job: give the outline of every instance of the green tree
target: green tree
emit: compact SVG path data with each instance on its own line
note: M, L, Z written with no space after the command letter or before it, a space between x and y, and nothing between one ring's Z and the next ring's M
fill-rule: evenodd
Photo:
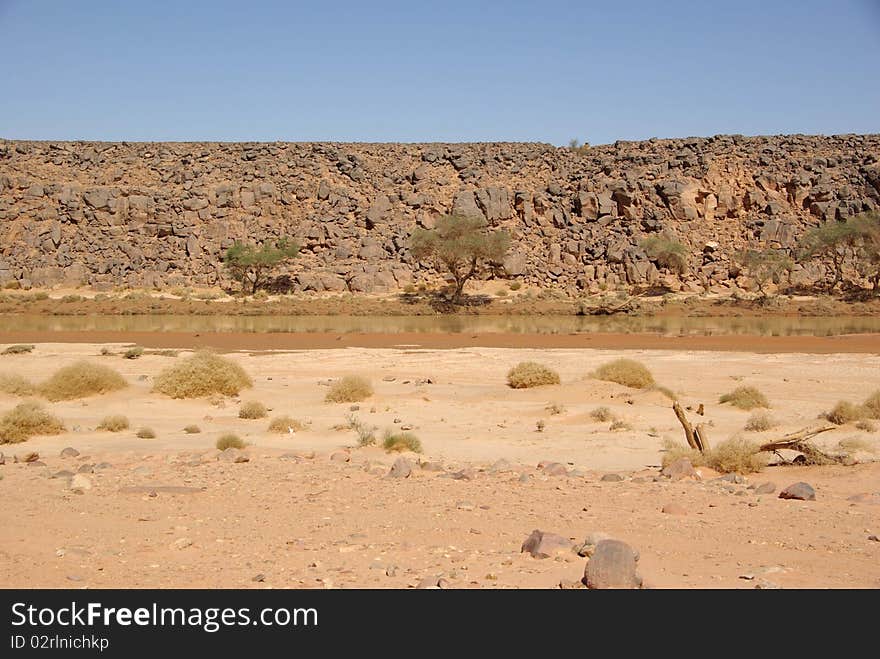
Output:
M687 249L684 245L668 235L659 235L650 237L642 241L641 246L645 251L649 258L660 266L678 274L683 274L688 270Z
M449 272L455 283L452 301L460 305L465 284L476 275L490 262L502 262L510 246L510 235L502 230L490 231L484 219L453 215L447 215L439 218L434 229L417 229L413 231L410 241L411 254L418 261L431 261L438 269L442 268Z
M762 297L766 297L765 286L768 282L780 283L785 275L794 268L794 261L786 254L778 250L753 250L749 249L736 254L739 263L755 281Z
M835 221L829 221L804 233L799 242L799 260L804 261L811 260L815 258L830 258L833 270L834 279L830 287L831 292L843 281L843 266L846 255L846 247L851 241L853 237L852 227L843 222Z
M250 294L255 294L269 273L282 263L295 257L299 251L299 245L285 238L272 242L266 242L258 246L237 241L226 252L223 257L223 262L233 277L242 285L242 292L246 293L250 287Z
M854 248L857 265L860 274L868 279L872 284L872 290L875 295L880 294L880 213L867 213L849 219L847 223L851 226L854 236L852 242Z
M844 266L849 258L854 265L859 274L870 281L875 294L880 293L880 216L876 213L867 213L849 218L845 221L829 221L805 233L799 243L801 260L808 260L819 257L830 258L835 278L829 288L833 291L844 279Z

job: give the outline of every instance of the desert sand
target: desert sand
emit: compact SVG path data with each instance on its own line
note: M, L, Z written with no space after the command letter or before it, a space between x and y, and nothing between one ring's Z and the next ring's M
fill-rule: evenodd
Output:
M446 587L556 587L582 578L585 559L572 552L541 560L520 552L521 544L534 528L582 542L591 532L604 532L638 549L640 573L649 587L879 587L880 517L880 465L865 451L856 466L770 467L735 484L704 468L697 477L674 482L658 476L664 439L683 440L668 397L589 378L601 363L622 356L640 360L692 410L702 403L713 443L741 433L759 442L820 422L816 417L842 399L858 402L880 386L876 337L859 351L767 353L729 349L640 349L453 347L438 349L395 334L396 347L228 352L255 380L238 398L173 400L151 391L153 377L179 357L146 354L135 361L121 358L122 346L103 343L39 343L32 354L2 356L0 368L39 381L61 366L84 358L114 367L126 377L129 387L117 393L46 405L67 424L67 433L0 447L7 461L0 469L0 585L7 587L410 587L440 584ZM396 456L375 447L358 448L356 433L345 426L349 414L378 429L410 427L423 444L423 455L406 454L414 462L431 463L404 480L386 477ZM754 385L768 396L778 428L764 433L743 432L750 413L717 403L720 395L740 385ZM517 391L505 386L506 371L524 359L542 362L560 372L561 384ZM351 374L371 378L376 394L357 405L324 403L328 380ZM267 432L268 419L238 419L239 402L261 400L273 415L288 414L308 424L304 431L279 435ZM231 430L248 442L246 463L218 461L216 437ZM825 448L855 436L880 449L880 434L845 425L816 439ZM816 501L781 500L778 491L801 480L816 488ZM126 414L132 427L118 434L94 430L107 414ZM629 427L613 431L589 413L604 405ZM82 470L91 486L77 492L56 472ZM569 475L552 476L537 467L546 460L564 464ZM39 452L41 467L12 461L30 452ZM749 486L773 481L775 493L757 494ZM0 412L11 408L20 399L0 393ZM136 428L153 427L156 439L137 439ZM80 451L77 457L61 458L65 446ZM619 483L600 480L609 472L623 476ZM183 433L187 424L199 424L201 434ZM100 357L103 346L117 354Z

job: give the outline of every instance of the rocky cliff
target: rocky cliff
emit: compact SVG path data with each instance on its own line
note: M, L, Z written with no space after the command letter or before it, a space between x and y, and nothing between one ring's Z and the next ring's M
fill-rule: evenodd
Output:
M86 284L97 287L211 285L226 281L219 256L236 239L260 240L279 235L296 235L304 249L289 270L293 290L380 292L437 276L411 261L405 246L414 226L430 227L440 213L477 214L514 234L514 245L505 265L507 274L530 284L557 288L571 294L633 284L662 283L678 290L723 290L736 285L739 273L730 256L745 245L791 248L802 231L821 222L880 208L880 135L767 137L732 136L627 142L576 150L529 143L428 144L255 143L117 143L0 141L0 286L14 279L23 285ZM680 277L659 270L639 246L647 234L669 232L690 248L689 272ZM825 277L822 264L811 264L792 273L793 283L811 283Z

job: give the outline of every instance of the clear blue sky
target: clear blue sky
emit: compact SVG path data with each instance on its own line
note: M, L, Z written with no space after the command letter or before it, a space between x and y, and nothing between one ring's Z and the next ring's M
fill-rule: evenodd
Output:
M151 0L0 0L0 137L20 139L334 141L539 141L565 145L572 137L598 145L616 140L737 133L746 134L880 132L880 0L558 1L375 0L323 2Z

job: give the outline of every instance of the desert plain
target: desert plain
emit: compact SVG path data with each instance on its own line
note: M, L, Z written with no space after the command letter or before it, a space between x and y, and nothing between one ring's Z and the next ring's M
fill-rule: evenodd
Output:
M199 345L199 338L180 339L176 357L148 350L137 359L122 358L129 344L94 342L37 343L32 353L0 356L0 369L40 382L64 365L84 360L109 366L124 375L126 388L103 395L45 404L66 425L63 433L0 446L5 462L0 468L0 583L5 587L43 588L172 587L285 588L579 588L587 559L577 551L592 534L623 540L639 553L638 572L648 588L877 588L880 584L880 465L874 461L880 433L847 422L814 438L828 452L854 439L859 448L847 465L778 465L739 478L702 467L686 478L669 478L660 472L668 439L683 443L683 433L666 393L630 388L590 377L601 364L622 357L640 361L707 430L712 444L738 435L760 443L803 428L827 425L819 416L843 400L858 402L880 387L880 343L875 336L810 338L814 343L765 344L775 337L735 337L708 344L682 338L663 349L632 346L566 347L564 335L535 347L491 347L492 339L454 346L426 336L392 335L382 347L358 347L358 340L340 336L336 347L309 346L243 350L227 344L222 353L242 366L255 384L238 395L179 400L152 391L156 375ZM754 386L766 395L775 427L762 432L744 430L751 413L719 402L719 397L739 386ZM506 383L506 372L521 361L538 361L559 373L560 384L513 390ZM325 403L330 383L349 374L369 379L375 393L360 403ZM538 559L521 549L535 529L565 537L572 547ZM388 453L382 449L382 432L404 429L419 437L422 453ZM247 443L235 462L215 448L217 438L232 431ZM779 499L781 490L800 481L812 485L815 501ZM280 434L267 431L271 417L290 414L305 428ZM119 432L96 430L102 417L125 414L131 426ZM267 418L239 419L240 406L256 400L268 407ZM377 434L378 445L361 447L352 421ZM10 410L21 398L0 393L0 412ZM408 461L407 478L390 473L398 457ZM143 426L155 431L152 440L136 436ZM602 421L593 417L601 406L611 414ZM193 423L202 431L192 435L182 430Z

